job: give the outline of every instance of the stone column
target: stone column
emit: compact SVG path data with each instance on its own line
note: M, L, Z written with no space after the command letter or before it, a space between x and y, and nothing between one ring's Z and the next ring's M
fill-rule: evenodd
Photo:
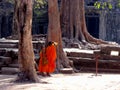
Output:
M100 10L100 16L99 20L100 18L99 23L99 37L100 39L105 40L106 38L106 11L102 10L101 12Z
M1 30L2 18L1 19L2 16L0 14L0 39L1 37Z

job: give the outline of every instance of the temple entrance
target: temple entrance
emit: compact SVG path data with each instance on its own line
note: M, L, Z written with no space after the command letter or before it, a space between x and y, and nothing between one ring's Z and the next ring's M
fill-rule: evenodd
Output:
M88 32L94 37L99 38L99 15L97 14L87 14L86 17L86 23Z

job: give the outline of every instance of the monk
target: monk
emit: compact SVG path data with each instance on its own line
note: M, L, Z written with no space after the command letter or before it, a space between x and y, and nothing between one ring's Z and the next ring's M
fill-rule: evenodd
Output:
M56 52L56 47L57 43L55 42L50 41L49 43L48 41L48 46L47 44L46 48L43 48L40 53L39 67L39 72L40 72L42 76L51 76L50 73L54 72L54 71L56 67L56 63L55 63L57 55Z

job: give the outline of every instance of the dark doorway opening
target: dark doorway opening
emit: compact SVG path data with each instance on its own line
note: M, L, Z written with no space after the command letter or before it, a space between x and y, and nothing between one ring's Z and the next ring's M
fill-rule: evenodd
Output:
M99 38L99 14L86 14L86 23L88 32L94 37Z

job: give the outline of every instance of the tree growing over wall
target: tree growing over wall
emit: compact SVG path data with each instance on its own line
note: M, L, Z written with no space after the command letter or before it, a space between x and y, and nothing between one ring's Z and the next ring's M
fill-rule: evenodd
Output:
M98 39L97 39L90 35L88 31L87 30L85 18L85 13L84 4L84 0L73 0L75 1L69 0L70 1L66 0L62 0L61 7L61 26L63 34L63 36L68 37L66 38L72 39L77 41L78 40L85 43L89 42L87 43L100 44L108 44L108 42Z
M63 51L62 38L61 34L62 35L64 36L62 37L67 37L69 39L74 41L81 42L85 45L84 46L90 43L92 44L91 47L94 47L94 45L103 44L109 44L109 42L101 40L102 39L93 38L95 37L91 36L87 30L85 19L84 1L85 0L62 0L61 3L61 11L59 15L58 3L57 5L57 0L48 0L48 9L49 19L48 34L47 41L54 41L58 42L57 51L58 58L57 59L57 68L59 69L65 67L70 67L70 63L68 59L65 55ZM62 29L62 33L61 33L61 29Z

